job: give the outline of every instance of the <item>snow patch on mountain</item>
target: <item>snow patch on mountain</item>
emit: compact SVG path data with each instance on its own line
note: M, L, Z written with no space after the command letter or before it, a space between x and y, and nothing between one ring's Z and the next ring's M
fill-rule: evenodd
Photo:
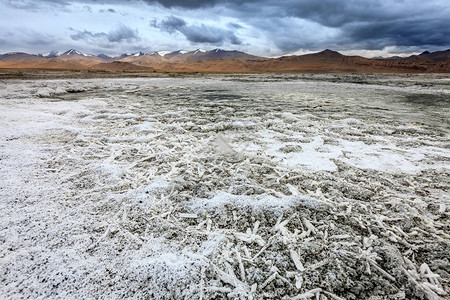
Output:
M157 53L161 56L163 57L167 54L171 53L171 51L158 51L155 53Z
M204 53L208 51L202 49L198 49L194 51L194 55L196 55L198 53Z
M95 55L93 55L84 53L79 51L75 49L71 49L67 51L60 55L61 56L65 55L67 56L74 55L78 55L87 57L91 57Z

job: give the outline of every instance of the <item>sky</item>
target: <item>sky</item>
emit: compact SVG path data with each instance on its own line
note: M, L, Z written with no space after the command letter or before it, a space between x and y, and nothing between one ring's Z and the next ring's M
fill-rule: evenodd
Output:
M14 52L45 53L52 50L63 51L73 48L87 53L117 55L122 53L205 49L209 50L217 48L243 51L251 54L270 57L294 54L302 54L331 49L349 55L361 55L365 57L415 54L426 50L433 51L450 49L450 1L446 0L251 0L127 0L0 0L0 53Z

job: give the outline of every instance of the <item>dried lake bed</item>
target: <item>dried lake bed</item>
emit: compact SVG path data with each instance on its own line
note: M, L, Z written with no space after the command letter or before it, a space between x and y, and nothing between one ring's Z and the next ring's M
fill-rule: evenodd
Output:
M8 299L49 298L117 299L122 298L179 299L447 299L450 292L450 142L449 138L450 77L437 75L268 75L202 75L181 77L41 80L2 80L0 87L0 296Z

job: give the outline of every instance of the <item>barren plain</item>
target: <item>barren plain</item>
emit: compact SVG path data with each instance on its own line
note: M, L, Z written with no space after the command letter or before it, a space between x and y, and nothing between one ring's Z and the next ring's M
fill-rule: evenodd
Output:
M249 74L243 75L203 75L145 78L100 78L51 80L5 79L0 83L0 296L10 299L78 298L89 299L382 299L447 299L450 292L450 196L450 145L449 140L450 82L448 75L316 75Z

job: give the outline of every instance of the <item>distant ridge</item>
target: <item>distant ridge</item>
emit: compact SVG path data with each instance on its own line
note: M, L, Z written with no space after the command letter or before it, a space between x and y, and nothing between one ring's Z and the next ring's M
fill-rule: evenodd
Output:
M327 49L320 52L303 55L295 55L272 58L260 57L236 50L226 50L217 48L209 51L198 49L191 51L179 50L171 52L166 51L156 52L139 52L123 54L118 56L110 56L103 54L96 55L90 54L74 49L70 49L60 54L56 51L52 51L47 54L29 54L21 52L13 52L0 55L0 68L28 68L86 70L125 71L129 70L138 71L217 72L349 72L372 73L382 72L399 73L416 72L450 73L450 49L442 51L431 52L425 51L419 55L413 55L409 57L367 58L356 56L347 56L335 51Z
M94 70L115 71L153 71L154 69L150 67L138 66L130 63L118 61L112 61L114 62L106 63L100 63L95 65L90 68Z
M22 52L10 52L12 53L8 53L1 55L0 56L0 62L30 62L45 61L45 58L37 55L24 53Z
M449 49L442 51L438 51L430 53L429 51L425 51L419 55L417 56L411 56L411 58L415 58L424 60L428 60L442 62L449 62L450 60L450 49Z
M334 58L338 57L342 57L343 55L336 51L331 50L327 49L320 52L312 54L306 54L308 55L312 55L320 57L334 57Z

